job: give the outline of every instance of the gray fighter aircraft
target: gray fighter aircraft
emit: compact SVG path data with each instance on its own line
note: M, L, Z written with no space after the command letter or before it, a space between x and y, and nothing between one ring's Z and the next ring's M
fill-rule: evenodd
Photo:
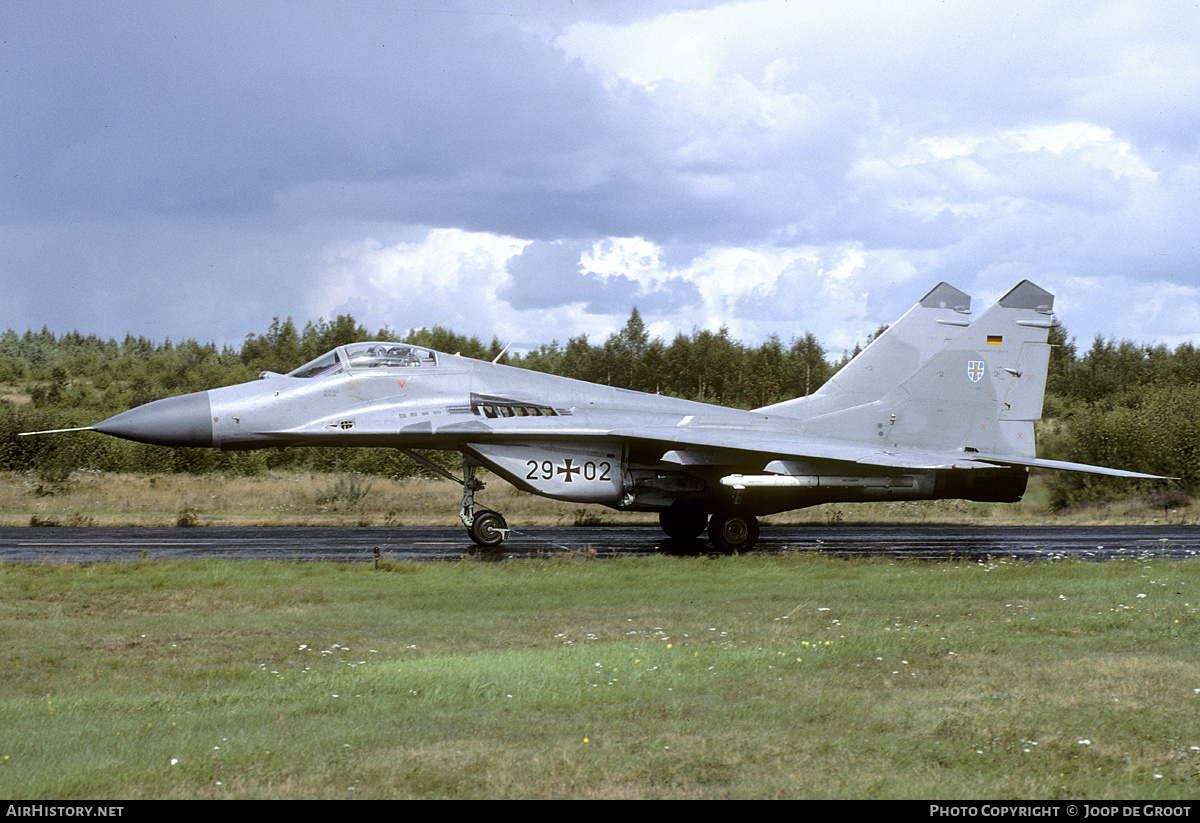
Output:
M663 531L672 538L695 539L706 529L715 549L740 552L755 546L759 516L829 502L955 499L996 502L1020 501L1031 467L1080 471L1132 478L1163 478L1128 471L1036 458L1033 422L1040 418L1050 350L1053 295L1025 280L973 321L967 294L940 283L814 394L749 411L608 387L389 342L368 342L339 347L285 375L265 372L258 381L154 401L84 429L151 444L233 450L303 446L395 447L463 487L460 517L475 544L497 547L510 532L502 514L477 506L474 497L484 486L475 473L483 466L524 491L560 500L658 513ZM412 450L450 450L462 453L461 480Z

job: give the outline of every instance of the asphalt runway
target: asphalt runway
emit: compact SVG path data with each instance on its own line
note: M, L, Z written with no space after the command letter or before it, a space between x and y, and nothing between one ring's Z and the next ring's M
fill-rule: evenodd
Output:
M478 552L462 528L324 528L318 527L214 528L54 528L0 527L0 562L72 563L135 560L141 558L207 558L297 561L372 562L377 548L383 558L414 560L455 560ZM1200 556L1200 526L1005 527L1003 526L837 526L763 527L756 552L816 551L845 556L879 555L936 561L1012 557L1025 560L1147 558L1185 559ZM711 553L707 542L700 540L679 544L665 539L657 527L594 526L515 529L493 558L531 558L566 552L594 553L598 557L638 556L663 552L686 555Z

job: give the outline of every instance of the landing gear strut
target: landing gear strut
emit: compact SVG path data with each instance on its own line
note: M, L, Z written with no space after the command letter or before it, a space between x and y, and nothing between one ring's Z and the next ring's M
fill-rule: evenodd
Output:
M463 494L460 518L466 527L470 537L479 547L491 549L497 547L507 538L509 531L505 519L497 512L485 508L476 509L474 503L474 493L484 488L484 483L475 477L475 470L478 464L464 454L463 465Z
M463 480L456 478L446 470L417 454L403 449L402 452L424 466L453 481L462 485L463 489L460 517L472 541L482 548L493 549L499 546L507 537L510 531L502 515L489 509L475 507L474 498L475 492L483 489L485 484L475 477L475 471L480 464L467 455L463 454Z

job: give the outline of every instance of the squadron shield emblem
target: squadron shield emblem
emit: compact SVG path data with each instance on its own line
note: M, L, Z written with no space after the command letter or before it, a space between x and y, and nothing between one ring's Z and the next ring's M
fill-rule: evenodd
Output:
M971 382L979 382L984 373L985 365L984 361L968 361L967 368L967 374Z

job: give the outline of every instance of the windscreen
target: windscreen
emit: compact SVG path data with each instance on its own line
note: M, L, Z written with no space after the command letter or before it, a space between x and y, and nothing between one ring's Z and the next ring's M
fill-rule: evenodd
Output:
M309 378L339 373L343 370L337 350L333 350L290 372L288 376L300 378Z

